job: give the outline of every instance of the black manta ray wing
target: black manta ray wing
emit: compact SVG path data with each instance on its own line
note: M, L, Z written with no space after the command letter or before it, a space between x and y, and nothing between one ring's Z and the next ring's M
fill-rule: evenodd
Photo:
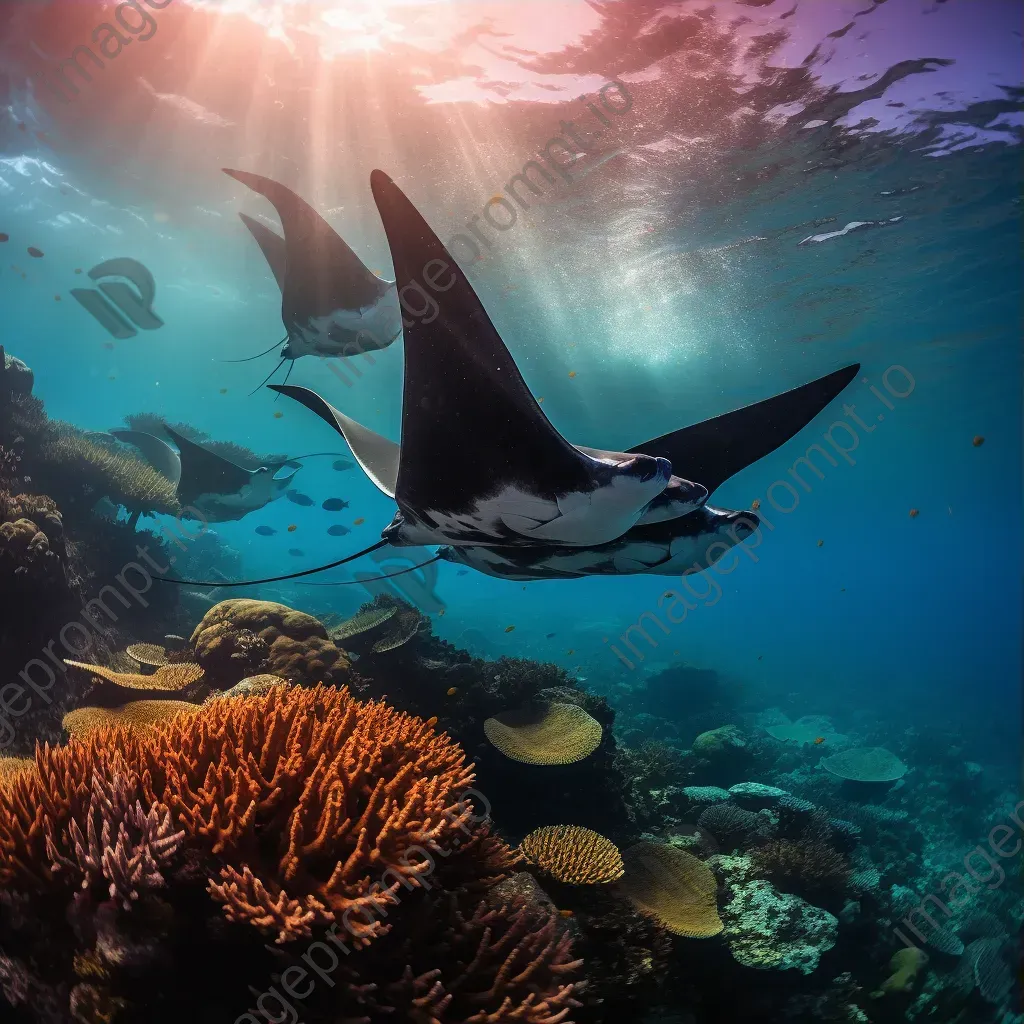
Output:
M630 452L667 458L672 464L674 474L699 482L711 493L728 478L775 450L798 433L853 381L860 369L860 364L853 364L804 385L754 404L661 436L632 448Z
M258 244L279 286L283 294L285 288L287 261L287 246L284 238L262 223L240 212L239 216Z
M183 504L192 501L204 494L235 495L252 480L253 473L191 441L165 425L164 429L179 448L182 470L178 490L178 498Z
M311 206L284 185L257 174L225 168L224 172L268 199L275 207L281 219L286 249L285 278L282 309L285 321L326 316L338 309L357 310L371 306L387 291L388 283L376 277L337 233Z
M527 495L545 496L594 490L592 461L567 442L544 416L464 273L406 196L383 171L374 170L370 182L390 244L400 296L408 290L417 291L416 304L428 296L438 307L433 316L412 316L404 321L404 382L400 463L395 497L402 511L431 510L457 514L472 511L478 502L512 484Z

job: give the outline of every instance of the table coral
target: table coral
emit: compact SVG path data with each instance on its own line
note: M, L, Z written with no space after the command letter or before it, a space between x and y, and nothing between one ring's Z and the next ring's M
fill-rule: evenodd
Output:
M193 632L191 639L196 658L217 682L227 688L247 676L265 673L276 675L292 682L310 685L319 682L344 682L348 677L349 659L329 638L326 628L313 616L274 602L244 599L222 601L210 609Z

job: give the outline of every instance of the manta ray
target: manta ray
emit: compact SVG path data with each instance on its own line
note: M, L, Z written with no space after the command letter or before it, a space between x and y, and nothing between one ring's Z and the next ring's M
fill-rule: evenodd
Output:
M756 514L709 507L706 499L725 479L778 448L819 414L856 376L860 364L849 366L779 396L658 437L623 453L578 447L563 438L543 413L462 270L402 191L381 171L373 171L370 183L389 239L399 287L436 283L438 312L431 320L407 323L401 442L392 442L335 409L312 390L285 385L271 387L311 409L343 436L369 479L398 504L398 512L375 545L327 565L275 578L221 585L247 585L307 575L342 564L385 545L441 544L435 557L455 561L495 576L519 579L569 578L594 574L669 573L701 571L760 526Z
M143 431L112 428L108 433L121 442L134 446L154 469L175 485L178 499L185 506L190 506L204 515L209 521L220 522L240 519L281 496L288 488L295 475L301 467L298 460L323 455L337 455L333 452L314 453L285 460L270 461L254 470L247 469L187 438L165 424L164 429L178 447L178 451L161 438ZM280 478L276 475L286 467L294 468L292 473Z
M279 363L267 378L271 377L284 362L307 355L350 356L387 347L397 339L403 328L397 284L375 276L332 227L307 203L287 187L262 175L224 168L224 172L270 200L278 212L284 232L283 238L257 220L240 213L241 219L258 243L282 292L282 319L287 334ZM271 349L249 358L259 358Z

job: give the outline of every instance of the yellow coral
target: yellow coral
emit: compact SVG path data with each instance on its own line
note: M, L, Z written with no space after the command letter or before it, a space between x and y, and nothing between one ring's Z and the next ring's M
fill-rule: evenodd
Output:
M123 688L132 689L177 691L182 690L199 681L204 676L204 671L199 665L191 663L180 663L161 666L154 673L147 675L120 672L101 666L66 659L65 664L81 669Z
M625 874L620 884L623 892L637 910L654 919L674 935L698 938L710 937L720 933L724 927L717 910L717 882L713 873L701 860L682 850L663 843L642 842L633 846L623 854Z
M68 713L62 721L63 728L73 736L83 735L101 727L147 728L169 720L179 714L198 710L198 706L187 702L172 700L141 700L127 703L117 708L83 707Z
M872 994L876 997L893 992L909 992L913 990L917 975L921 969L928 961L928 956L919 947L911 946L900 949L890 958L889 967L893 972L891 976L883 981L878 992Z
M555 880L571 884L602 884L615 881L623 875L624 869L622 857L614 843L594 831L582 827L560 825L540 828L526 836L520 845L520 850L530 862L552 876Z
M602 726L581 708L573 704L554 702L540 706L506 712L484 721L484 731L487 738L501 753L514 760L536 765L564 765L579 761L590 755L600 744L602 737Z

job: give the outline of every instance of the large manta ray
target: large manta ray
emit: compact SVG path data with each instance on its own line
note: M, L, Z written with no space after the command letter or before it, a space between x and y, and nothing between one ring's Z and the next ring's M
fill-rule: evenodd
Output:
M462 270L400 189L381 171L373 171L371 185L391 246L399 289L432 287L439 309L430 322L407 323L401 445L395 444L341 413L311 390L285 385L271 387L305 405L341 433L372 482L397 502L399 511L376 545L326 565L270 579L219 585L246 585L306 575L347 562L384 545L442 544L437 555L503 578L538 579L633 573L673 574L703 570L759 526L756 515L707 507L706 498L724 480L780 446L805 426L853 380L860 367L855 364L768 400L662 436L623 453L574 447L546 419Z
M284 362L312 354L328 357L354 355L387 347L395 341L403 329L401 311L396 284L376 277L337 233L311 206L282 184L257 174L224 168L224 172L270 200L280 216L284 237L250 217L239 215L259 245L282 292L282 316L287 342L272 375Z

